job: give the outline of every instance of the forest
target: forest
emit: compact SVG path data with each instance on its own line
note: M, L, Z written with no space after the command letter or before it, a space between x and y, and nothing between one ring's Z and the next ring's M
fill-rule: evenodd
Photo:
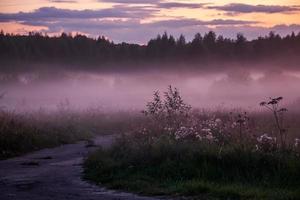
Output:
M153 68L155 63L166 63L170 64L175 63L195 64L199 67L206 68L205 64L234 63L248 63L252 64L265 62L269 62L283 65L288 63L291 66L296 66L300 61L299 57L300 47L300 33L297 34L293 32L283 37L270 31L269 35L251 40L249 40L242 34L237 34L236 39L226 38L211 31L204 34L197 33L191 41L187 41L184 35L180 35L179 39L165 32L150 41L146 44L115 43L102 35L97 38L92 38L79 34L74 35L63 33L59 36L49 36L45 34L36 32L32 32L27 35L18 35L5 33L1 30L0 37L0 57L2 66L0 70L11 69L19 64L30 63L47 64L56 67L52 64L63 65L67 65L72 69L79 67L95 69L107 69L111 65L116 65L118 70L127 67L139 66L144 63L143 68Z

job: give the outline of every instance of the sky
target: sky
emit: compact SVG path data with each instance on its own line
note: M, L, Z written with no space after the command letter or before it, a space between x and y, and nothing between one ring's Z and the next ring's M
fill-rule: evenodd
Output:
M289 34L293 31L297 33L300 31L300 0L242 0L238 1L234 0L0 0L0 29L7 33L26 34L31 31L47 33L49 35L58 35L63 32L75 34L79 33L95 38L99 36L104 36L115 42L126 42L144 44L151 38L155 38L157 34L161 34L165 31L177 37L183 33L189 41L198 31L202 34L211 30L226 37L234 38L237 33L241 33L250 39L266 35L271 31L283 35Z

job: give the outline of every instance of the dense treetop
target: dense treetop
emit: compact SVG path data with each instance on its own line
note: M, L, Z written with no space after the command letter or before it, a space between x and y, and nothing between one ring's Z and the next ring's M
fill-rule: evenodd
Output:
M258 38L250 41L241 34L237 34L235 39L226 38L211 31L202 35L198 32L191 41L187 41L183 35L176 39L173 35L168 35L166 32L149 41L146 45L123 43L116 44L102 36L95 39L82 35L78 34L74 36L70 34L63 33L59 36L50 37L41 33L29 33L29 35L20 35L6 34L1 30L0 37L0 55L1 63L21 62L28 62L66 64L93 64L93 66L97 66L109 64L128 63L177 62L195 63L220 62L228 61L235 62L254 62L270 60L284 60L299 63L300 59L300 33L297 34L293 33L283 37L271 31L267 36Z

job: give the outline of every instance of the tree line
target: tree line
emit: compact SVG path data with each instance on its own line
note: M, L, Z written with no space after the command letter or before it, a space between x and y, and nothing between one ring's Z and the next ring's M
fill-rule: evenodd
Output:
M265 36L250 40L241 34L237 34L236 38L226 38L211 31L202 35L198 32L191 41L187 41L183 35L177 38L166 33L166 32L149 41L146 45L132 44L123 42L117 44L109 40L103 36L96 38L90 38L84 35L78 34L74 35L63 33L59 36L55 36L51 37L45 34L36 32L32 32L27 35L6 34L1 30L0 37L0 56L1 62L38 62L66 64L71 63L105 65L103 64L125 62L132 63L145 62L149 63L154 62L186 62L197 63L201 62L232 61L236 62L247 61L261 61L279 59L294 60L298 63L300 60L299 54L300 50L300 33L296 34L294 32L285 36L281 36L272 32Z

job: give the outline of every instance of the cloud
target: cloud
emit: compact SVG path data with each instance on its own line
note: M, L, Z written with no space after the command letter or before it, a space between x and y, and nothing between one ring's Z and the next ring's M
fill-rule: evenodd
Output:
M173 27L173 28L178 27L186 27L193 26L206 25L204 26L211 25L217 26L222 25L242 25L249 24L247 25L259 23L255 21L231 20L215 19L214 20L206 21L205 21L193 19L174 19L172 20L164 20L151 23L148 24L148 26L157 27L164 27L168 28Z
M210 30L209 25L218 26L223 28L227 27L231 29L235 26L239 26L255 24L256 22L251 21L231 20L227 20L217 19L208 21L204 21L193 19L183 19L165 20L147 23L143 23L138 19L102 19L98 20L82 19L65 19L51 22L43 21L34 21L22 22L22 24L34 26L42 26L48 29L43 31L49 33L72 32L77 32L86 33L87 35L95 37L99 35L104 35L117 42L133 42L144 43L159 33L166 31L175 35L176 36L181 33L185 34L188 38L192 37L197 32L206 32ZM218 28L213 29L217 30Z
M88 34L93 33L97 30L99 35L99 31L108 30L132 29L140 25L140 24L139 20L123 20L117 19L109 20L103 19L105 20L94 20L88 21L83 19L79 19L77 20L66 20L55 22L49 22L43 23L45 22L30 23L32 22L26 23L22 23L26 25L41 26L46 26L48 29L48 31L53 33L58 32L64 31L65 32L84 32Z
M115 3L130 4L152 4L161 2L161 0L97 0L100 2Z
M161 3L157 3L156 6L160 8L170 9L173 8L193 8L191 9L197 8L201 8L206 4L202 3L187 3L171 2L163 2Z
M166 2L162 0L99 0L97 1L104 2L114 3L129 4L150 4L154 7L167 9L178 8L189 8L193 9L196 8L200 8L207 4L205 3L191 3L173 2Z
M130 7L122 5L117 5L112 8L96 10L79 10L61 9L53 7L43 7L31 12L7 13L0 13L0 22L8 22L12 21L27 25L52 27L54 30L54 26L61 27L70 27L76 29L75 25L80 27L117 28L124 28L126 24L131 28L132 23L127 22L134 22L136 26L163 27L167 28L176 27L183 27L205 25L232 25L253 24L258 23L254 21L232 20L227 20L217 19L209 21L205 21L194 19L182 18L178 19L164 20L148 23L141 24L141 23L136 24L136 22L140 22L140 20L150 16L158 10L152 8L135 6L137 7ZM110 18L119 19L117 20L106 20ZM124 25L123 22L126 22Z
M49 0L49 2L58 3L77 3L77 1L75 0Z
M47 27L49 32L59 32L63 31L68 32L83 32L87 33L101 30L101 31L106 30L111 31L125 29L153 29L176 29L180 28L204 26L211 25L217 26L236 25L253 24L257 23L252 21L230 20L225 20L217 19L209 21L204 21L193 19L183 19L165 20L147 23L143 23L138 19L129 19L125 20L121 19L101 19L97 20L87 19L75 19L77 20L69 19L61 19L63 20L47 21L40 20L38 21L31 21L33 20L19 22L24 25L36 26L40 26Z
M189 26L177 27L151 26L147 25L139 26L135 26L133 21L131 27L115 29L85 29L87 30L82 29L82 32L88 32L92 35L96 36L100 34L108 37L116 42L133 42L137 43L144 44L151 38L155 38L159 32L161 34L165 31L177 37L181 34L185 35L187 40L191 40L197 32L200 32L202 35L207 32L212 30L219 34L223 35L224 37L235 38L238 33L242 33L249 39L253 39L259 36L263 36L268 35L270 31L274 31L276 33L281 35L285 35L289 34L293 31L297 33L300 31L300 24L288 25L279 25L268 28L269 27L264 27L252 25L243 25L237 26L227 25L221 26L223 25L216 26L215 28L211 28L205 25ZM126 22L122 26L126 27Z
M214 19L216 20L208 21L210 22L206 25L247 25L260 23L258 21L254 21L240 20L235 20L229 19L225 20L221 19Z
M31 21L40 21L45 20L52 21L62 19L87 19L110 18L137 18L141 19L152 16L152 13L156 11L155 9L149 9L137 7L116 6L112 8L93 10L88 9L84 10L77 10L63 9L52 7L43 7L38 9L31 12L6 13L0 13L0 22L19 21L24 21L22 22Z
M15 22L20 24L38 27L45 27L43 32L49 33L76 32L84 33L90 36L95 37L99 35L104 35L117 42L131 42L144 43L158 34L166 31L176 36L182 34L186 35L186 39L191 39L195 33L199 32L203 33L212 30L227 37L234 37L240 32L251 39L261 35L266 35L268 32L273 31L283 34L300 31L300 25L278 25L270 28L258 26L259 22L254 21L227 19L214 19L205 21L196 19L184 18L175 18L167 20L161 20L145 23L142 19L147 19L155 14L159 9L152 6L130 6L119 4L111 8L94 10L79 10L63 9L52 7L43 7L31 12L5 13L0 13L0 22Z
M255 12L262 13L283 13L287 12L298 11L300 10L299 6L289 6L269 5L253 5L238 3L233 3L222 6L209 6L205 8L220 10L229 12L229 14L232 13L251 13Z

